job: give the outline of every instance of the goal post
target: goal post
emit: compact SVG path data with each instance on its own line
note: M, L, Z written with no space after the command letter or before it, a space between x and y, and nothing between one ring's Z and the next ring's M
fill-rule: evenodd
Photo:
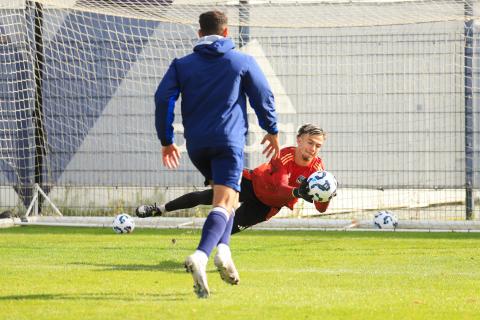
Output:
M110 216L120 212L131 212L140 203L161 203L187 192L203 188L203 179L189 161L186 153L179 105L175 110L175 135L182 154L180 170L170 171L161 166L160 145L155 133L153 94L172 59L191 53L197 37L199 13L216 8L228 14L231 35L239 50L254 56L267 77L275 95L282 146L295 145L296 128L308 122L321 126L329 134L320 154L328 169L337 176L340 188L327 213L322 215L307 203L300 202L294 211L283 209L277 218L316 218L341 221L355 219L369 221L378 210L390 209L403 221L414 222L437 221L442 227L445 223L480 219L480 167L479 32L477 23L480 5L478 1L466 0L397 1L247 0L224 1L194 0L44 0L38 1L0 0L0 211L13 210L23 215L35 200L42 214L82 217ZM246 167L252 168L265 161L259 143L263 134L250 107L249 112L250 131L246 148ZM207 211L201 207L170 215L201 216Z

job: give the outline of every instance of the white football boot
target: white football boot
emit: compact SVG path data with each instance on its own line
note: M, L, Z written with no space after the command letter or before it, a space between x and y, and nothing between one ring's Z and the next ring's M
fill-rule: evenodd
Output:
M194 291L198 298L208 298L210 292L207 281L206 268L207 263L208 259L205 255L205 259L197 254L195 253L186 258L185 263L185 267L186 271L191 273L194 281Z
M229 284L234 285L238 285L240 281L239 275L237 270L234 264L232 259L230 250L228 246L224 244L219 244L218 247L217 252L214 258L214 263L218 270L223 281Z

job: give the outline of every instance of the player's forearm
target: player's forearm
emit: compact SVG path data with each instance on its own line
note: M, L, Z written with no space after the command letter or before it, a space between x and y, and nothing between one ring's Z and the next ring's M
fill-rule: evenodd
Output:
M288 201L294 199L293 192L294 187L288 184L289 178L289 174L287 170L283 167L280 159L271 160L271 164L274 172L272 175L272 181L275 181L275 189L274 191L277 196Z
M169 114L168 106L165 106L161 103L157 103L155 111L155 126L158 138L161 142L162 146L167 146L173 144L174 140L173 127L173 121L174 119L173 110L170 112L173 114Z
M180 94L179 86L176 79L175 58L167 71L167 72L158 86L154 96L155 106L155 124L157 135L163 146L167 146L173 144L174 141L173 136L173 127L175 103Z
M284 199L287 201L289 201L296 197L293 194L294 187L292 187L287 184L279 184L276 189L275 192L278 196L279 197Z
M259 120L259 124L263 130L270 134L274 135L278 133L277 117L274 105L273 95L270 97L266 97L263 102L261 106L258 108L256 113Z

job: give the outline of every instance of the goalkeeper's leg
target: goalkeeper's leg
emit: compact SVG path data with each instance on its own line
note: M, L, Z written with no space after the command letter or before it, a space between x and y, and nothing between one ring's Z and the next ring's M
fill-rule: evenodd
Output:
M232 235L248 228L262 222L266 221L270 218L269 214L272 210L272 208L263 204L264 203L253 201L244 201L240 207L236 210L233 222L231 233Z
M247 228L267 220L272 216L268 214L274 209L262 203L256 196L253 187L252 183L249 179L243 178L241 186L240 201L243 204L236 210L233 223L231 234L237 233Z
M177 198L163 205L157 205L156 203L152 205L146 205L146 204L139 206L136 210L136 215L141 218L151 217L156 216L160 216L167 212L175 211L176 210L192 208L199 205L211 205L213 197L213 189L207 189L207 190L188 193Z
M169 212L177 210L184 209L192 208L199 205L211 205L213 198L213 189L205 189L207 190L188 193L177 198L165 204L165 212Z

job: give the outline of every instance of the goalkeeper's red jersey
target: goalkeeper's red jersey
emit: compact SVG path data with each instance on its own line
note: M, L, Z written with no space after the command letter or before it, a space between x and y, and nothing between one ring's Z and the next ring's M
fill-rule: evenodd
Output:
M295 163L295 147L287 147L280 150L280 156L268 162L263 164L251 171L245 170L243 176L252 181L254 191L257 198L263 203L274 208L280 208L284 206L292 209L298 199L292 196L292 189L299 187L299 177L308 178L314 171L324 170L324 165L320 157L315 157L308 166L300 166ZM324 203L314 202L318 211L323 212L327 210L328 202Z

